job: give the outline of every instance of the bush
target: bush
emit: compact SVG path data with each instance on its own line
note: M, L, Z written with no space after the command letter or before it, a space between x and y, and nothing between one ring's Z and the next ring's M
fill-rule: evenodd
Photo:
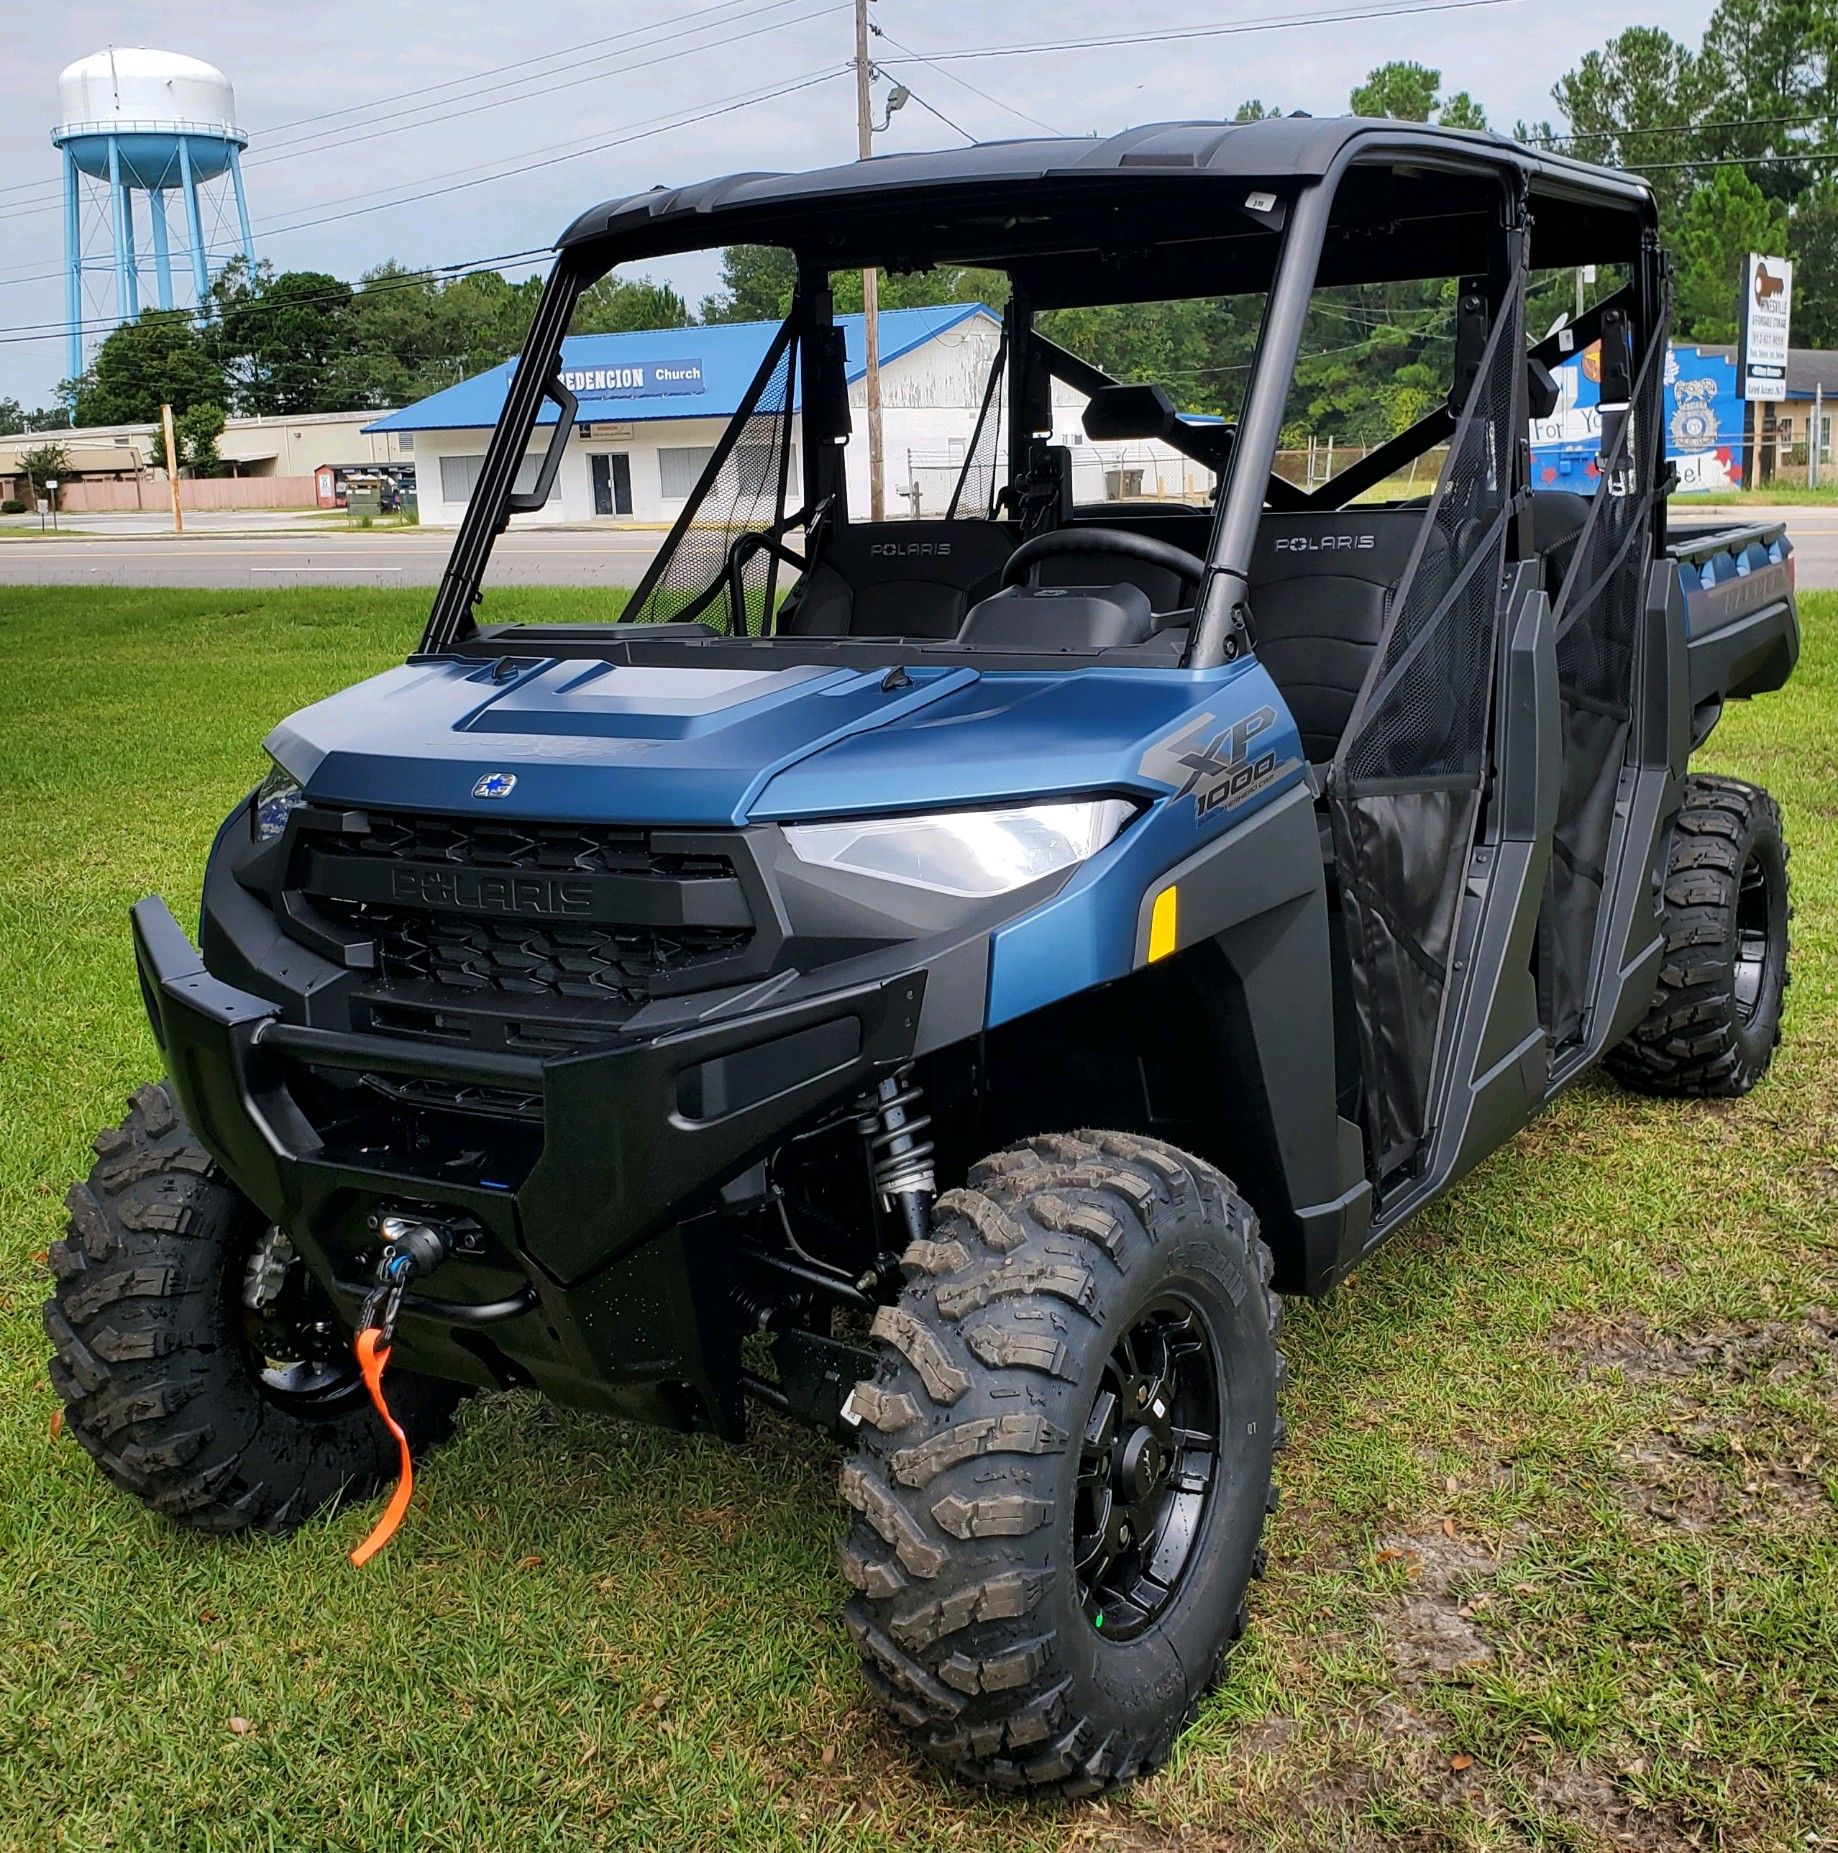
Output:
M25 503L17 498L7 498L0 502L0 514L9 515L17 515L27 512Z

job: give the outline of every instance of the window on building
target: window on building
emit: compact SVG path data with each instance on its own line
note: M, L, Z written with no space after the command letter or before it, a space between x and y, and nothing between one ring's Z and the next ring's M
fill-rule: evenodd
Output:
M666 500L683 500L688 498L714 453L714 445L701 446L659 447L658 454L661 493Z
M444 455L439 459L442 500L450 504L463 504L469 502L476 487L484 459L481 454ZM535 456L526 456L518 472L514 485L515 493L527 493L534 488L541 459ZM558 477L557 487L552 487L550 499L554 499L559 483Z

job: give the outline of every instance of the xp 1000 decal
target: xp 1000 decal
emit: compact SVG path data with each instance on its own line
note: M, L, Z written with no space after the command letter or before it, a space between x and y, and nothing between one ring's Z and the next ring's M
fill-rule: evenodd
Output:
M1197 717L1146 750L1139 768L1143 775L1175 788L1176 800L1192 795L1198 822L1218 811L1235 809L1302 764L1298 757L1280 758L1276 747L1265 747L1263 738L1277 722L1276 709L1266 705L1222 727L1210 712Z

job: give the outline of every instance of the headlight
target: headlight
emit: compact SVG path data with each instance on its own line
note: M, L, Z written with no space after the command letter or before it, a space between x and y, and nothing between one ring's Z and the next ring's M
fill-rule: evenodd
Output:
M296 778L277 763L272 766L257 793L254 821L255 836L258 842L273 841L283 834L290 814L305 802L303 788Z
M1083 861L1113 841L1136 807L1123 799L1044 803L1000 809L788 825L784 833L795 854L805 862L967 898L984 898L1003 894Z

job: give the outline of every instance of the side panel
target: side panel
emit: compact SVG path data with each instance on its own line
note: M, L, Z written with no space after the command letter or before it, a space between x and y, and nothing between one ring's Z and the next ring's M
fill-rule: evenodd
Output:
M1267 1127L1271 1162L1266 1174L1238 1179L1255 1202L1280 1255L1299 1252L1302 1264L1284 1284L1310 1292L1325 1291L1359 1253L1372 1208L1359 1129L1338 1115L1331 965L1320 825L1308 789L1297 787L1227 836L1177 865L1143 897L1136 925L1135 962L1208 950L1220 957L1231 982L1213 986L1206 1002L1220 1006L1217 1054L1223 1098L1254 1101ZM1156 930L1158 910L1164 923L1172 909L1174 930ZM1195 957L1196 982L1205 985L1206 964Z

